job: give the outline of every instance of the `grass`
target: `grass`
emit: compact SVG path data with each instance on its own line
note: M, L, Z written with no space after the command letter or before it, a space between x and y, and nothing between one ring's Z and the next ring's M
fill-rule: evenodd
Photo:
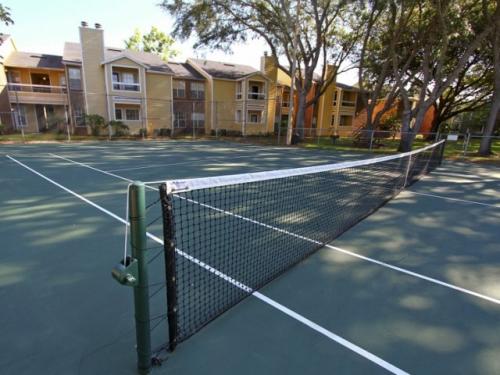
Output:
M463 159L473 161L489 161L500 162L500 139L493 140L492 149L493 154L488 157L482 157L478 155L480 139L471 139L467 149L467 153L465 157L463 139L456 142L448 141L444 153L444 157L450 159ZM330 138L323 138L311 140L302 144L302 147L317 149L328 149L340 151L357 151L364 152L368 151L366 147L357 146L353 143L353 139L347 137L338 139L334 144ZM375 142L371 151L375 153L396 153L399 143L399 139L380 139ZM414 141L413 148L415 149L423 147L431 143L422 138L418 138Z

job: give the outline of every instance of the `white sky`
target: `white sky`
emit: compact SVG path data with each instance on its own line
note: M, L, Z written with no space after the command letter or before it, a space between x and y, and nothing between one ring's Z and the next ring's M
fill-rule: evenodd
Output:
M170 16L157 6L160 0L70 0L2 0L3 4L10 8L15 24L11 26L0 25L0 32L12 35L19 50L23 51L44 53L61 55L65 41L78 41L78 28L80 21L85 20L92 26L96 21L103 24L105 44L112 47L124 47L123 40L129 37L137 27L143 32L147 32L153 25L168 33L172 30L173 20ZM180 53L175 61L183 61L188 57L196 57L234 63L247 64L259 69L260 65L260 58L268 48L262 40L253 40L244 45L233 45L232 54L227 54L220 51L211 51L207 50L195 51L192 47L192 41L177 43L176 48ZM339 76L338 81L348 84L354 84L357 80L355 71L351 71Z

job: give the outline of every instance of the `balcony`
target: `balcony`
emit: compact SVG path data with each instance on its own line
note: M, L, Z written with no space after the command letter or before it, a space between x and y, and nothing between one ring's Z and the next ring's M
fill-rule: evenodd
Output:
M122 91L126 91L139 92L140 90L140 83L132 82L127 82L113 81L113 90Z
M8 83L8 87L9 101L13 104L17 103L22 104L36 104L59 105L65 105L67 102L67 91L65 86L38 85L14 83Z
M265 92L248 92L247 95L247 99L250 100L265 100L266 97Z

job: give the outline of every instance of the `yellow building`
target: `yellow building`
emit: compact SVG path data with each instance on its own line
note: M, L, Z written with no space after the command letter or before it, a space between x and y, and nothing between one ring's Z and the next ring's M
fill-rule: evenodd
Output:
M226 132L245 135L260 134L267 134L273 126L273 117L270 113L269 101L274 99L269 96L273 93L274 83L260 71L250 66L206 60L194 59L188 59L187 63L206 79L206 120L207 127L213 133Z

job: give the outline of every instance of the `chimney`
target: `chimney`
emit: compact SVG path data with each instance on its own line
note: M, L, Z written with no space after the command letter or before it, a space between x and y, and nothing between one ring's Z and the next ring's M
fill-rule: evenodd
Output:
M277 80L277 60L276 56L272 55L270 57L267 51L265 51L263 56L261 58L260 65L260 69L261 73L265 75L267 77L273 80Z
M85 21L81 21L81 27L87 27L88 25L89 24Z
M95 24L96 28L88 27L83 25L79 28L82 62L82 76L86 93L86 106L87 113L102 115L106 120L108 118L107 109L105 79L105 69L102 64L105 59L104 32L100 25Z
M99 23L95 23L95 28L97 29L101 29L102 27L103 26Z

